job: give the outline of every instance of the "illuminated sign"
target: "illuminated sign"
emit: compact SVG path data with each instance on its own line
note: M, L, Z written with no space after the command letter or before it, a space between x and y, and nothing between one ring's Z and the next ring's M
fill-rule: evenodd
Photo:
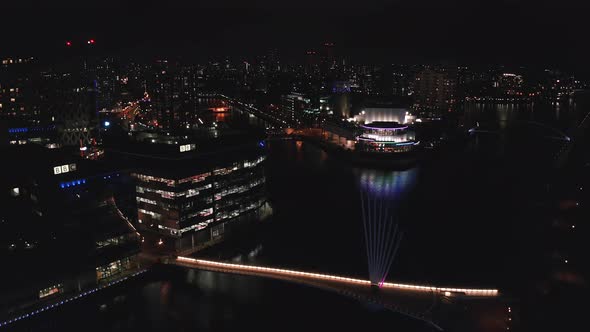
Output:
M194 144L187 144L183 145L180 145L180 152L186 152L191 151L196 149L196 145Z
M76 168L76 164L65 164L67 165L62 165L53 167L53 171L54 175L76 171L77 167Z

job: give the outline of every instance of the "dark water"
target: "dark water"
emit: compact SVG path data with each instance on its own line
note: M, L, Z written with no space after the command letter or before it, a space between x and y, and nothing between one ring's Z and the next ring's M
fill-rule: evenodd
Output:
M315 146L305 142L277 141L270 143L268 188L275 212L271 222L238 241L243 250L235 251L236 243L227 244L228 250L222 254L217 251L208 254L214 258L226 259L232 257L237 261L286 267L330 273L367 277L367 260L360 200L361 182L371 185L386 183L392 187L390 192L395 201L394 216L405 234L390 273L390 280L416 281L435 284L497 286L505 281L503 273L512 263L508 256L514 241L511 237L511 225L517 217L514 209L518 202L513 200L510 180L497 163L481 161L477 155L452 154L435 161L404 170L388 171L357 168L330 157Z
M220 331L255 331L352 330L372 330L386 326L400 328L406 331L431 331L422 323L401 315L366 305L340 295L303 286L260 278L167 267L166 270L149 273L115 288L104 290L83 300L66 305L27 321L10 327L12 331Z
M383 184L390 186L389 194L394 202L393 216L405 233L388 279L455 286L515 287L514 275L524 268L519 254L524 246L522 225L531 222L537 217L531 209L531 204L542 199L546 187L549 161L562 142L553 140L553 134L547 135L544 127L524 139L498 127L538 130L538 125L527 125L525 120L546 121L539 116L532 118L530 108L507 110L505 105L471 105L466 111L465 122L491 123L498 133L478 135L408 169L384 170L357 167L335 159L308 141L270 141L268 165L268 189L275 213L272 222L226 245L227 250L216 250L200 254L214 258L285 267L362 277L367 278L367 261L361 205L361 192ZM575 110L569 109L561 115L575 117ZM550 106L544 112L553 112Z
M368 278L368 267L360 200L362 190L370 190L372 185L387 184L394 206L394 218L405 233L387 280L429 283L444 286L462 286L495 287L512 292L518 289L528 289L531 275L535 275L544 256L530 250L532 239L542 232L549 233L545 205L554 176L547 162L560 146L542 126L516 126L531 120L566 132L584 113L583 107L573 104L564 106L558 111L552 106L529 108L522 106L469 106L463 120L466 125L485 123L499 133L480 134L408 169L382 170L356 167L333 158L314 145L298 141L270 141L267 168L267 186L274 213L271 219L227 241L219 247L196 256ZM385 326L406 331L427 331L422 324L394 313L372 308L336 294L277 281L216 273L177 269L146 277L49 313L45 319L30 323L34 330L70 330L80 326L87 330L126 331L253 330L356 329L369 330ZM519 136L520 128L529 128L525 135Z

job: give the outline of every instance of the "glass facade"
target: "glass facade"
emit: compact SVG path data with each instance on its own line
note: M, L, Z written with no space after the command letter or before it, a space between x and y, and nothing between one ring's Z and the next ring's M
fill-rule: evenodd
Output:
M126 234L106 239L96 241L96 248L98 249L117 246L124 245L135 242L136 241L136 237L134 233L129 233L131 234Z
M136 180L136 199L138 210L138 227L140 231L158 235L165 243L171 240L176 243L175 250L184 250L187 243L194 247L200 241L213 239L213 235L206 237L201 236L195 237L195 232L213 234L208 228L222 226L224 222L258 209L266 203L265 189L264 162L266 157L261 152L256 155L243 159L211 167L207 170L199 169L194 175L174 177L159 177L146 171L131 174ZM185 237L192 239L183 241Z
M100 281L122 273L128 270L135 268L135 264L134 264L136 256L129 256L109 263L105 265L100 266L96 268L96 272L97 282L101 282Z
M39 291L39 299L45 298L49 296L57 294L62 293L64 289L63 284L58 284L46 288Z

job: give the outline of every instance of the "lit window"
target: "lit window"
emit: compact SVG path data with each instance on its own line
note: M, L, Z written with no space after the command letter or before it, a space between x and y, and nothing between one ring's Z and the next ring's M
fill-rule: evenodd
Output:
M49 296L63 292L63 285L61 284L57 284L57 285L46 288L39 291L39 298L44 298L48 296Z

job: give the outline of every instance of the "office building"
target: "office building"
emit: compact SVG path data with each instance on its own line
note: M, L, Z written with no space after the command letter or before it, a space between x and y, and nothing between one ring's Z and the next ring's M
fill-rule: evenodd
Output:
M310 112L312 107L310 98L307 97L303 94L295 92L285 95L281 96L281 110L291 124L295 124L300 122L305 112Z
M129 143L108 149L110 154L133 170L132 175L136 180L137 226L143 237L145 249L161 252L178 253L194 251L221 240L226 232L234 227L239 221L258 220L263 213L266 204L264 166L266 155L265 145L262 136L233 132L212 132L210 136L151 134L139 134Z
M34 143L21 146L10 146L2 148L0 152L8 161L3 169L4 175L0 183L3 194L0 198L3 208L0 212L0 249L4 263L12 267L10 273L5 275L0 293L0 306L6 309L46 302L66 294L75 294L107 283L135 272L139 267L137 256L139 249L139 236L122 212L116 193L126 175L99 163L79 158L71 151L60 149L48 149Z

